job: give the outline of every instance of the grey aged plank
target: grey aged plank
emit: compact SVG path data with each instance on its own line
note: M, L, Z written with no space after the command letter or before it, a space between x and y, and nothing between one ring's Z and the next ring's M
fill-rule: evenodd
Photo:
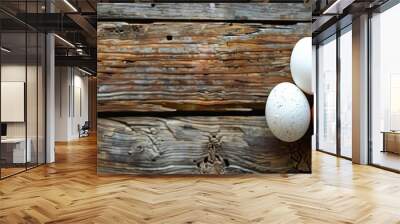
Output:
M311 8L303 3L180 3L176 4L166 3L99 3L97 7L98 13L98 19L105 20L109 19L118 20L132 19L145 20L196 20L219 21L223 20L238 21L311 21Z
M265 117L244 117L220 116L218 117L173 117L169 118L147 117L115 117L99 119L98 128L98 173L154 174L227 174L250 173L272 173L276 172L287 173L310 172L310 162L311 158L310 149L310 132L297 143L284 143L274 137L266 126ZM220 147L216 151L222 162L223 172L219 173L214 173L209 170L203 170L201 164L204 164L204 159L208 154L209 142L216 141Z
M123 22L99 22L98 27L98 112L121 111L246 111L256 109L263 109L269 92L278 83L292 81L289 68L290 56L293 46L300 38L310 35L310 23L300 23L292 25L271 25L255 23L248 24L230 23L168 23L134 24Z

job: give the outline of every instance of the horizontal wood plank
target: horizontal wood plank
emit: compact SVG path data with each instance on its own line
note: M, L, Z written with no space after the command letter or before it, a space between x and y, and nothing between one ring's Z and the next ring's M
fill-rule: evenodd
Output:
M227 174L250 173L272 173L276 172L287 173L310 172L310 149L310 132L298 142L292 143L283 143L273 136L267 127L264 117L243 117L239 116L197 117L172 117L168 118L148 117L115 117L99 119L98 128L98 172L104 173L151 174ZM210 144L216 146L215 154L222 163L213 162L210 166ZM220 172L214 172L213 167L219 165ZM208 169L204 168L205 162L209 165Z
M264 108L266 99L269 92L278 83L292 81L289 68L290 56L293 46L300 38L310 35L310 23L300 23L293 25L244 24L234 23L168 23L134 24L123 22L99 22L98 27L98 112L123 111L245 111Z
M194 20L217 21L227 20L234 21L311 21L311 9L308 5L301 3L181 3L177 4L165 3L100 3L97 5L98 15L98 19L103 20L136 20Z

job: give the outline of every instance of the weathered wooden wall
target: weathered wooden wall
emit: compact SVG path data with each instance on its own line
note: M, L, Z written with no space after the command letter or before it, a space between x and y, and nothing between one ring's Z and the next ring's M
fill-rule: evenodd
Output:
M309 35L310 24L304 23L299 23L292 25L267 25L255 23L250 24L228 23L166 23L134 24L122 22L100 22L98 28L98 59L99 89L98 94L99 112L127 110L131 111L220 110L240 110L263 109L267 95L273 86L279 83L291 80L289 65L291 51L295 43L302 37Z
M282 22L291 21L304 21L309 22L311 19L311 10L309 6L301 3L233 3L179 3L171 5L171 3L135 3L134 8L131 3L104 3L97 6L99 18L106 20L129 20L134 19L141 20L146 19L175 20L196 20L219 21L223 20L232 21L278 21Z
M204 116L189 117L171 117L167 118L153 117L114 117L99 119L99 145L98 164L100 172L144 173L149 174L198 174L202 173L213 174L214 169L204 171L201 166L208 154L209 144L214 141L221 147L216 151L222 160L223 173L228 174L241 173L306 172L310 170L310 161L311 146L308 138L295 143L283 143L273 136L266 126L265 118L261 116L240 117L236 116ZM209 166L217 166L218 162Z
M271 135L262 113L257 116L245 116L252 111L263 111L270 90L280 82L292 82L289 65L292 48L300 38L311 35L311 11L301 3L237 3L139 4L135 3L107 4L98 4L98 111L100 117L98 127L98 173L161 174L232 174L237 173L310 172L311 130L303 139L291 144L281 142ZM201 115L205 112L212 112L212 116L190 116L194 113ZM220 116L238 111L243 116ZM139 118L136 112L152 113ZM165 112L174 115L166 117Z

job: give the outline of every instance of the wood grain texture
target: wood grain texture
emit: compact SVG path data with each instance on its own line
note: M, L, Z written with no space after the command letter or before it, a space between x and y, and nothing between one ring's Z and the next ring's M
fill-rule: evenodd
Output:
M174 4L172 8L170 3L100 3L97 5L98 15L98 19L105 20L115 19L122 20L130 20L134 19L145 20L193 20L220 21L222 20L235 21L311 21L311 7L301 3L184 3Z
M292 82L289 65L291 52L296 42L303 37L311 35L310 11L302 4L258 3L239 4L235 3L129 4L99 4L98 43L98 112L103 112L98 125L99 136L98 145L98 173L151 174L218 174L261 173L310 173L311 127L308 134L296 143L284 143L275 138L266 126L265 118L260 116L223 116L237 111L246 112L264 110L266 99L273 87L282 82ZM142 117L134 117L131 112L155 112ZM207 117L189 115L196 114L214 114ZM155 117L165 111L162 117Z
M98 27L98 112L121 111L246 111L256 109L263 109L269 91L278 83L292 81L289 66L291 51L295 44L300 38L310 35L310 23L300 23L292 25L273 25L253 23L249 24L231 23L167 23L133 24L122 22L99 22Z
M198 117L173 117L169 118L147 117L133 117L103 118L98 120L98 172L103 173L154 174L222 174L287 172L292 173L310 172L311 161L310 148L311 137L308 133L303 139L295 143L285 143L280 141L273 136L266 126L265 117L242 117L238 116ZM216 147L217 162L221 160L223 164L211 163L212 157L207 150L214 141ZM214 173L214 168L219 169L222 165L223 173ZM206 170L202 169L204 164Z

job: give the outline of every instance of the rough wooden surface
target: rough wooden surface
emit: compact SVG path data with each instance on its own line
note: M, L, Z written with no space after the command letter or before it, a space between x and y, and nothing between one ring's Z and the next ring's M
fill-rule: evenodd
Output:
M98 22L98 112L115 111L223 111L263 109L269 91L280 82L292 81L289 68L290 56L293 46L300 38L310 35L310 23L300 23L292 25L270 25L254 23L249 24L231 23L167 23L133 24L122 22Z
M126 117L99 119L98 130L98 173L158 174L227 174L250 173L269 173L276 172L285 173L310 172L311 160L310 147L311 138L308 133L303 139L295 143L284 143L273 137L271 133L266 126L265 117L243 117L220 116L216 117L173 117L169 118L147 117ZM209 147L215 147L214 151L217 157L214 163Z
M311 8L304 4L294 3L184 3L174 4L172 8L170 3L99 3L97 7L99 19L116 19L121 20L125 19L156 20L208 20L206 21L214 20L219 21L224 20L237 21L235 20L244 21L311 21Z
M159 3L137 4L122 3L118 4L99 4L98 41L98 112L123 112L125 117L116 117L116 113L98 120L98 173L153 174L228 174L251 173L306 173L311 171L311 129L300 141L293 143L284 143L273 137L262 116L188 116L188 112L212 111L216 114L228 114L239 111L263 110L270 90L280 82L292 82L289 65L291 52L295 44L300 38L311 35L311 12L304 4L280 3L210 3L171 4ZM135 117L129 112L157 112L145 117ZM155 117L158 112L171 112L174 117Z

